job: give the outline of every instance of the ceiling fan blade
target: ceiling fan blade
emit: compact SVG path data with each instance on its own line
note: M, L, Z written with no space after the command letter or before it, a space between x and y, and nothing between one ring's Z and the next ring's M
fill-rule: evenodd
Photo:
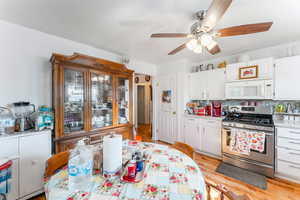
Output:
M172 51L167 54L169 55L173 55L177 53L185 48L186 48L186 43L185 43L181 45Z
M202 31L208 32L213 29L224 14L233 1L231 0L213 0L213 1L209 8L201 26L201 28L204 30Z
M217 36L220 37L224 37L242 35L256 33L260 32L264 32L269 30L273 23L274 22L266 22L264 23L251 24L236 26L230 27L218 30Z
M210 49L209 50L206 46L206 50L213 55L214 55L221 52L221 50L218 44L215 45L215 46Z
M156 34L152 34L151 37L152 38L184 38L189 37L190 34L180 33L154 33Z

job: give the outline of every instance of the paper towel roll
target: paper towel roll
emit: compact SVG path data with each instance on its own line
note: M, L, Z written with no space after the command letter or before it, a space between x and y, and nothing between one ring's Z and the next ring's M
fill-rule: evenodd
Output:
M122 136L120 135L115 134L113 135L109 135L104 137L103 140L103 173L106 174L113 174L120 170L122 166Z

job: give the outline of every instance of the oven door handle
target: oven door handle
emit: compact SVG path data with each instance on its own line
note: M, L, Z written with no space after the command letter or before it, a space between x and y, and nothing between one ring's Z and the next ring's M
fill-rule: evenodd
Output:
M223 124L223 129L229 131L232 129L239 129L243 130L256 131L264 132L267 136L274 136L274 134L270 133L272 131L268 131L255 129L242 128L234 127L224 126Z

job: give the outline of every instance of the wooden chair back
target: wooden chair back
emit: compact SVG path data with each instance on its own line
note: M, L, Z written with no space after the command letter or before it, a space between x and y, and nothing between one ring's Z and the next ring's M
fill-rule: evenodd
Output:
M246 195L237 195L231 191L230 191L223 186L221 185L214 185L206 181L206 182L207 200L250 200L250 198Z
M176 142L171 146L174 148L184 153L190 157L190 158L194 159L194 152L195 152L193 148L193 147L190 146L190 145L180 142L176 141L178 142Z
M46 163L45 178L52 176L58 169L60 169L68 164L69 154L70 154L69 151L65 151L54 155L48 159Z

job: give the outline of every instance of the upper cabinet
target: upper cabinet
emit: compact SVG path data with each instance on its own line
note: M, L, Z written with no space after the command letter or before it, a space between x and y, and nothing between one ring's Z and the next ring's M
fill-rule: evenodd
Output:
M241 80L239 78L239 72L240 68L244 67L253 66L258 66L258 77L254 79L273 79L273 62L274 64L273 58L264 58L266 59L253 60L253 61L238 63L231 64L226 67L226 81L228 82L237 81Z
M226 70L226 81L228 82L232 81L236 81L239 80L239 69L240 67L244 67L247 66L247 63L233 63L235 64L231 64L227 65Z
M300 100L300 87L298 87L300 70L300 56L295 56L293 57L289 57L276 60L275 65L275 99L278 100Z
M216 69L216 70L197 72L199 73L194 73L188 74L188 80L189 98L193 100L223 100L225 96L224 88L225 80L225 70L223 69Z
M101 140L99 136L107 134L110 132L116 132L121 134L125 137L131 137L132 131L132 81L133 71L126 68L124 65L101 59L79 54L75 54L71 56L66 56L57 54L53 54L51 61L53 65L53 105L55 112L55 133L56 151L63 151L71 147L82 137L98 138Z

